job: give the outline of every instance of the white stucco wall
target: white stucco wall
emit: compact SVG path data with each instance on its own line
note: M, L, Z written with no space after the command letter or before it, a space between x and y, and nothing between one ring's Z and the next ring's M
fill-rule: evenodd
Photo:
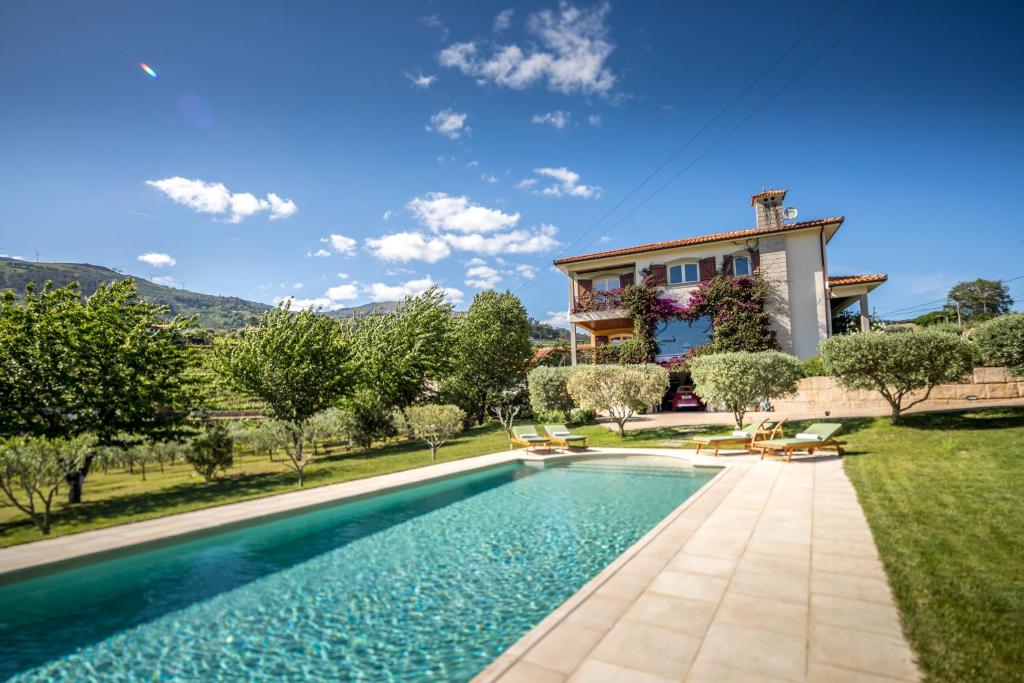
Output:
M806 232L786 236L787 281L789 293L789 310L791 327L793 354L803 359L816 356L819 343L827 338L829 321L826 313L827 307L820 238L816 232Z

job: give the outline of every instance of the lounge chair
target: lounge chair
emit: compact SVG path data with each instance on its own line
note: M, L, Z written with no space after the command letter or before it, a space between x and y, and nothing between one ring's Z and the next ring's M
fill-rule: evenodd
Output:
M842 429L842 423L816 423L790 438L778 438L753 442L753 448L759 450L762 458L767 457L785 457L787 462L791 461L794 451L806 450L809 455L813 455L815 451L823 450L835 451L841 457L844 453L845 442L835 440L834 435Z
M728 435L697 435L688 439L697 444L696 453L700 453L702 447L714 447L714 456L719 457L719 452L722 447L737 446L744 446L748 452L752 452L752 443L758 439L769 439L782 435L782 426L787 418L783 418L776 423L762 419L748 424Z
M538 435L536 426L523 426L513 427L510 437L511 445L519 447L525 447L528 453L531 448L548 448L550 445L550 439Z
M549 425L543 425L548 434L551 442L562 449L569 448L587 448L587 437L582 435L576 435L571 433L564 425L558 424L553 424Z

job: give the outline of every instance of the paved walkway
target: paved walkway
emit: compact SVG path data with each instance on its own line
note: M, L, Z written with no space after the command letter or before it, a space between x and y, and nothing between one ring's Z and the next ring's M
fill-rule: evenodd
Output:
M643 540L634 555L616 562L483 672L478 681L545 683L563 681L635 681L640 682L697 681L914 681L919 677L866 520L838 457L786 463L739 457L724 459L736 463L699 496Z

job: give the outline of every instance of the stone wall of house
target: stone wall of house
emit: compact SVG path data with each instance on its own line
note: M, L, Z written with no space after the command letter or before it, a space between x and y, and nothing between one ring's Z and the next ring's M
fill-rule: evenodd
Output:
M771 327L775 332L777 340L782 350L788 353L793 353L793 342L789 304L790 296L785 237L778 235L760 238L759 244L760 272L773 287L773 293L766 305L766 311L769 315Z
M851 390L840 387L832 377L809 377L800 381L798 393L793 396L773 401L776 413L795 414L823 414L828 411L835 415L846 415L885 413L889 410L888 404L877 392L862 390ZM914 410L932 410L946 408L955 408L976 404L980 405L1014 399L1024 399L1024 376L1013 376L1004 368L979 367L974 370L969 381L959 384L944 384L935 387L926 401L914 407ZM907 400L916 400L924 392L916 392Z

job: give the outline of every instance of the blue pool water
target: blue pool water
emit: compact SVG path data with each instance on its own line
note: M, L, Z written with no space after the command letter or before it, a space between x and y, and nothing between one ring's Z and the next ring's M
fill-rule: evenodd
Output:
M668 459L632 457L551 465L543 469L513 464L126 556L0 587L0 678L19 680L361 680L409 681L468 680L710 479L714 470L689 470Z

